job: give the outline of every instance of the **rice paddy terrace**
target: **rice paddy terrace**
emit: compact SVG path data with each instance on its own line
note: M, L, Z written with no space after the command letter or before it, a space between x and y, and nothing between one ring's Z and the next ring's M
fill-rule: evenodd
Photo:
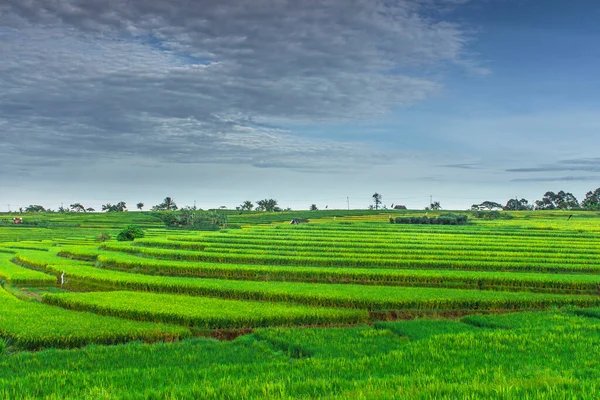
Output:
M445 398L565 398L593 398L600 390L600 214L591 212L517 212L510 219L492 220L470 219L467 225L405 225L388 223L390 212L354 211L229 214L229 228L218 231L167 230L159 220L146 213L68 214L24 215L28 225L10 225L12 215L0 215L0 338L0 398ZM102 232L112 237L129 223L139 225L147 235L132 242L95 241ZM289 225L291 218L310 218L310 224ZM405 216L423 213L406 211L392 214Z

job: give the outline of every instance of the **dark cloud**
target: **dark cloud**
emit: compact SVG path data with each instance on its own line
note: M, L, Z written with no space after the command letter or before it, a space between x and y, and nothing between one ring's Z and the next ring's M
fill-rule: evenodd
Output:
M441 167L449 168L462 169L473 170L480 169L484 168L479 164L463 163L459 164L450 164L442 165Z
M520 173L535 172L560 172L573 171L596 172L600 172L600 158L584 158L580 159L560 160L553 164L549 164L536 167L526 167L506 169L507 172L516 172Z
M273 0L232 1L142 0L108 2L104 0L4 0L0 6L0 128L5 134L1 157L18 152L22 156L4 170L21 171L66 159L109 158L132 156L174 163L243 163L262 167L299 168L312 162L315 170L386 161L383 157L364 143L351 145L334 138L318 141L297 137L294 133L277 127L286 121L303 122L343 121L386 112L391 108L423 99L437 90L441 84L428 76L445 63L471 68L474 63L463 54L467 39L457 25L423 16L417 1L311 1Z
M514 182L546 182L563 181L567 182L578 181L593 181L600 182L600 176L561 176L559 177L542 177L522 178L518 178L511 180Z

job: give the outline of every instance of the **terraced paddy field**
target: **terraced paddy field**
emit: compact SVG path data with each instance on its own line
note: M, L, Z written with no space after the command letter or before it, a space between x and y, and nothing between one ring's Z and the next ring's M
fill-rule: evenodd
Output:
M168 229L150 213L69 214L25 214L31 225L12 226L10 214L0 215L0 299L0 398L558 398L595 398L600 389L600 219L598 212L518 212L503 220L469 219L469 225L390 225L388 217L418 215L423 212L337 211L229 214L229 227L216 232ZM141 227L147 235L132 242L95 241L102 232L113 238L119 230L132 223ZM309 218L310 224L289 225L291 218Z

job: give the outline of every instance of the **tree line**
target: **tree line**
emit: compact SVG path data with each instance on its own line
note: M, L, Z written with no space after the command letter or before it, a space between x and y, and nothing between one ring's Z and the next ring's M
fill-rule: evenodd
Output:
M600 187L595 190L587 192L585 197L580 203L573 194L562 190L556 193L551 191L546 192L541 200L535 200L532 204L525 199L511 199L507 201L505 205L491 201L485 201L479 204L473 204L470 210L488 210L501 209L507 211L530 210L600 210Z
M520 198L509 199L505 205L492 201L485 201L479 204L473 204L470 209L474 211L491 210L503 210L508 211L531 210L600 210L600 187L586 193L585 198L580 202L572 193L563 191L555 192L549 191L545 193L542 198L531 203L526 199ZM248 199L235 208L239 211L259 211L272 212L291 211L291 208L281 209L276 199L264 199L256 201L256 205ZM162 202L152 207L151 211L167 211L178 210L178 206L171 197L166 197ZM84 206L80 203L74 203L67 207L60 206L56 211L60 213L71 212L95 212L94 208ZM114 204L108 203L102 205L102 212L127 212L127 204L123 200ZM368 207L375 210L388 208L383 203L383 197L380 193L372 194L373 203ZM24 208L20 207L18 212L55 212L51 209L47 209L40 205L30 205ZM430 205L424 210L438 210L443 209L439 201L432 201ZM146 206L140 201L135 207L141 211ZM311 204L309 210L318 210L316 204ZM187 206L183 209L192 210L197 210L197 208Z

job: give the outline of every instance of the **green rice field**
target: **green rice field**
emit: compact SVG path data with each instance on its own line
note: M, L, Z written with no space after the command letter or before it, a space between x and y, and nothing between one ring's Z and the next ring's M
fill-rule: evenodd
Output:
M0 215L0 398L97 399L221 399L306 398L355 399L423 398L432 399L598 398L600 382L600 212L514 211L511 219L493 220L470 218L468 225L417 225L389 224L389 217L423 215L417 211L328 210L292 212L229 212L227 228L213 232L166 228L152 213L25 213L26 225L11 225L13 214ZM129 243L114 240L120 230L131 224L139 226L146 235ZM290 225L292 218L310 219L309 223ZM111 239L96 241L102 233Z

